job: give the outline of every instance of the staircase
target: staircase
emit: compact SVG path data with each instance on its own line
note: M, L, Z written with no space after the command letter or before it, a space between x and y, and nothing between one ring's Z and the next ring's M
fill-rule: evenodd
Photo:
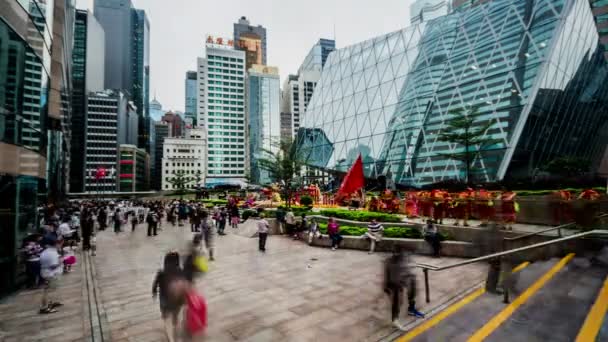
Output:
M573 341L581 342L608 341L608 318L605 318L608 307L608 264L604 258L589 258L569 254L563 258L522 264L513 270L510 304L504 304L501 295L487 293L482 289L475 291L432 317L428 317L396 340L400 342L411 341ZM603 254L608 254L608 248Z

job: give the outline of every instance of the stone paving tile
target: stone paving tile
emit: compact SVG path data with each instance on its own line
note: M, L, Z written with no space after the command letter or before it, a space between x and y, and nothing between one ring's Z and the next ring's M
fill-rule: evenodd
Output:
M26 290L20 291L0 302L0 341L4 342L15 341L46 341L53 342L82 341L89 335L88 322L88 304L83 296L84 274L80 263L72 267L72 272L61 276L58 282L57 290L52 294L52 298L64 304L57 313L46 315L38 314L39 307L42 294L42 290ZM77 258L81 261L80 254L76 252Z
M387 254L369 255L365 252L349 250L332 251L328 249L314 248L288 238L273 236L269 237L266 254L257 252L257 240L230 234L216 239L216 261L210 264L210 271L197 282L197 289L207 298L209 314L209 326L205 336L195 341L365 341L371 336L383 337L390 333L388 300L382 296L380 286L382 279L382 261ZM188 227L174 228L165 224L158 237L147 238L142 224L135 233L125 232L118 235L107 231L98 235L98 254L95 260L100 291L114 341L160 341L164 338L158 305L151 299L151 282L161 263L164 253L173 249L184 251L191 236ZM430 275L432 301L428 306L423 299L423 278L420 272L418 302L421 309L434 307L444 300L477 283L483 278L485 266L469 265L456 273L444 272ZM437 264L455 262L452 258L438 259L416 256L416 261Z

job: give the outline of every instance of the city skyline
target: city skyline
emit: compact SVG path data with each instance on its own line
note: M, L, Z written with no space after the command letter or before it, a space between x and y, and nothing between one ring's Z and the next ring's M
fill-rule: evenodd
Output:
M288 75L297 73L299 66L313 44L320 38L333 39L335 32L336 43L339 48L357 43L366 39L409 26L409 7L413 1L405 0L389 0L380 7L369 7L367 2L360 0L351 1L337 0L327 3L319 0L315 0L304 3L291 3L287 5L277 0L265 0L255 3L233 0L222 4L222 11L210 11L211 5L192 0L181 1L182 6L168 6L166 1L152 0L132 0L134 7L146 11L151 27L150 59L151 65L150 100L156 93L157 100L163 104L163 109L185 111L184 104L185 90L183 86L185 71L196 70L196 58L204 53L204 41L207 34L217 36L232 37L233 25L242 16L246 16L254 26L261 25L267 28L268 36L268 65L278 66L282 84ZM77 4L78 8L92 8L90 0L78 0ZM306 30L294 30L298 27L306 27Z

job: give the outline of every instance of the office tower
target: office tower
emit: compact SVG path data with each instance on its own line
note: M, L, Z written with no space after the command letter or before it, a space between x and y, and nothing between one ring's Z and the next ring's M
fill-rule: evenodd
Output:
M182 137L184 133L185 127L185 123L182 117L177 113L169 111L162 117L161 121L166 122L169 126L169 137Z
M244 183L246 150L245 129L245 52L236 50L225 39L208 37L206 45L206 57L198 59L199 64L199 91L198 95L199 107L198 123L203 123L207 129L208 137L208 159L207 182L214 182L214 184L222 184L226 183L237 184Z
M185 88L185 118L191 120L193 127L197 126L197 120L196 122L197 112L197 94L198 90L197 83L197 71L186 71Z
M186 178L192 180L186 184L186 188L193 189L199 186L204 186L206 177L206 168L207 158L206 154L207 148L207 140L205 128L198 128L196 129L187 129L185 137L173 138L165 138L164 142L162 162L162 190L173 190L177 189L176 185L171 183L172 178L178 173L182 172Z
M94 15L105 32L105 89L119 89L130 93L133 85L132 57L133 51L132 45L133 41L133 16L131 12L132 8L131 0L94 0Z
M69 1L59 0L52 2L4 0L0 6L0 196L0 215L2 240L0 244L0 295L15 288L17 278L22 272L17 262L22 239L28 234L36 232L38 225L38 215L39 199L48 196L62 201L66 188L65 180L68 175L69 149L62 149L64 136L66 145L70 147L69 134L70 104L63 101L70 98L71 86L70 69L72 35L74 28L74 9Z
M282 98L285 103L282 106L284 111L291 113L292 123L292 128L294 137L300 125L301 117L305 112L309 102L312 97L315 87L321 76L321 73L329 56L335 49L335 41L327 39L319 39L319 41L312 47L299 68L297 75L289 75L283 86L283 94Z
M120 144L118 151L118 158L117 169L118 177L117 192L137 192L148 191L150 188L149 182L150 176L149 155L145 150L138 148L134 145L126 144Z
M597 170L608 143L608 68L591 4L586 0L554 1L554 7L542 2L523 0L483 1L428 22L384 35L338 50L329 57L303 120L304 131L298 137L298 144L304 145L302 158L309 160L309 165L323 170L347 171L360 153L363 157L367 177L385 176L404 186L415 186L466 179L466 168L461 160L449 156L463 151L463 146L437 138L450 129L450 120L456 116L454 110L477 111L474 129L489 127L483 132L495 142L482 147L476 146L470 182L512 181L535 177L543 166L560 157L575 157L590 160L592 170ZM318 139L307 134L321 131L326 138ZM497 27L503 28L501 35L494 35Z
M146 15L145 11L133 8L131 0L94 0L94 14L106 33L105 38L105 88L121 90L128 94L135 104L139 118L138 147L143 148L149 152L149 126L149 79L150 75L149 56L150 25Z
M131 9L132 21L132 74L132 88L131 92L132 100L136 107L139 118L138 147L142 148L150 153L149 138L149 122L150 118L149 113L149 104L150 60L149 56L150 38L150 25L147 17L145 11L138 9Z
M162 105L154 96L154 99L150 102L149 106L150 110L150 117L151 119L156 121L160 121L165 112L164 111L162 107Z
M106 90L99 92L89 93L88 98L87 124L85 154L85 164L86 168L85 181L85 192L102 194L115 192L117 187L116 176L117 151L118 145L126 143L128 127L129 117L129 101L125 94L119 91ZM97 171L104 168L105 172L102 177L99 177Z
M267 47L266 30L262 25L252 26L247 18L244 16L239 19L237 23L234 23L234 29L233 40L234 44L237 49L247 51L247 60L253 64L254 60L256 64L267 64ZM258 63L260 57L262 62ZM262 42L260 47L258 42ZM261 56L260 55L260 48L261 46Z
M268 171L261 168L258 161L260 157L265 157L265 151L269 151L275 154L279 150L278 145L281 139L280 86L280 81L278 68L260 65L254 65L248 72L247 85L248 101L248 113L249 165L251 181L256 184L267 184L272 181Z
M70 173L70 192L79 193L84 191L85 165L84 160L85 155L83 147L86 143L86 126L87 96L89 92L100 91L104 89L104 49L105 33L91 12L84 10L76 10L75 16L74 45L72 56L72 81L73 85L72 106L72 120L71 127L72 135Z
M165 122L160 121L154 123L154 134L155 140L154 147L155 145L154 158L157 163L157 167L151 168L151 183L152 189L157 190L162 190L162 164L164 141L165 138L169 137L169 124Z
M418 24L424 22L443 16L449 13L450 10L451 0L416 0L410 7L410 21L412 25Z

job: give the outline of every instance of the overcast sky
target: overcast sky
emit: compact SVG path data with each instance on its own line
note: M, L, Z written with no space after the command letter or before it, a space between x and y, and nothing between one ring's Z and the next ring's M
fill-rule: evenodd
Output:
M408 26L409 22L409 7L413 0L233 0L212 1L208 0L132 0L135 7L146 10L150 22L151 36L150 56L151 60L151 78L150 95L152 99L155 93L165 109L184 110L184 79L186 70L196 70L196 58L203 55L205 35L210 34L217 36L232 37L233 24L241 16L247 16L252 25L263 25L267 30L268 65L278 66L282 81L289 73L295 73L312 45L320 38L334 38L334 28L337 48L354 44L370 38ZM79 8L91 7L92 0L78 0Z

